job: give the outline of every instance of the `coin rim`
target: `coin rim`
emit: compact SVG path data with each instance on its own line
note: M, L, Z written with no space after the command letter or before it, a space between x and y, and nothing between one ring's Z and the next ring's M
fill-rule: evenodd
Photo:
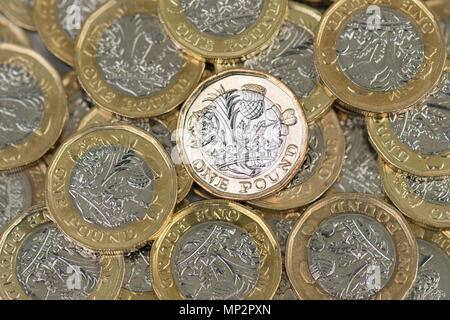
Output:
M17 26L7 18L4 15L0 14L0 34L4 34L6 33L10 39L8 39L7 43L11 43L19 45L23 46L21 47L31 48L31 44L30 40L26 34L21 28ZM14 40L12 41L9 40Z
M9 20L14 21L15 24L20 27L32 31L37 31L36 26L34 21L33 12L33 8L26 5L18 0L12 0L8 1L0 1L0 9L2 12Z

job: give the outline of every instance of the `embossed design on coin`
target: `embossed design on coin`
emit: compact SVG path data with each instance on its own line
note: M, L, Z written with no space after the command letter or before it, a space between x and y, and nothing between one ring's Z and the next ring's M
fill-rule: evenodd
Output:
M92 108L92 103L89 97L81 91L78 91L70 97L69 97L68 101L69 115L69 119L66 124L61 135L61 141L65 141L67 139L73 134L75 133L81 120L88 112Z
M44 224L38 228L28 237L20 248L17 256L16 273L20 284L27 295L32 299L45 300L77 300L84 299L90 295L95 289L98 283L101 273L101 259L99 256L89 252L71 243L65 237L54 225Z
M124 288L135 292L146 292L153 291L153 289L150 277L150 265L149 267L150 252L152 244L150 244L134 252L125 255L125 275L123 285Z
M424 44L421 34L413 21L401 12L391 8L381 7L381 19L379 28L372 29L367 26L371 18L372 13L364 10L354 15L343 27L336 41L336 50L339 66L348 78L357 85L368 90L382 92L394 90L408 83L417 73L421 67L424 59Z
M170 85L180 71L183 63L183 58L176 50L173 43L165 32L161 23L158 18L145 14L138 14L130 16L125 16L107 28L103 34L98 44L96 57L100 72L109 85L122 94L134 97L149 97L162 91Z
M0 175L0 229L2 229L13 219L24 210L32 205L32 188L30 180L25 172L22 172L11 175Z
M43 118L44 112L44 97L42 91L37 82L31 74L23 68L6 64L0 64L0 148L4 148L15 145L20 144L38 128Z
M440 205L450 205L450 176L436 177L430 178L411 175L407 173L404 173L403 178L405 182L408 186L411 191L418 196L428 202Z
M394 271L396 255L394 242L385 227L371 217L359 214L343 214L330 219L321 225L311 239L308 252L308 261L310 272L319 285L329 294L341 299L365 299L375 294L386 285Z
M202 32L212 36L229 37L238 35L246 31L255 23L262 13L265 5L265 0L223 0L219 1L201 0L179 0L180 6L183 13L187 20L196 28Z
M318 84L318 78L314 64L314 42L313 35L305 29L293 23L286 21L277 37L266 50L245 62L244 67L269 73L280 79L294 91L298 98L302 99L308 97Z
M447 50L450 50L450 18L445 18L440 20L440 23L444 34L444 38L446 42L446 46Z
M175 248L172 261L172 266L175 282L182 294L188 299L201 299L220 300L231 299L235 300L244 298L250 293L259 277L260 263L260 255L256 244L247 232L241 228L226 222L217 221L203 223L192 228L181 237Z
M153 172L146 162L134 151L123 146L111 145L106 145L93 148L85 153L76 163L71 173L69 183L69 198L75 209L85 221L104 228L117 228L130 225L142 219L153 202L155 193Z

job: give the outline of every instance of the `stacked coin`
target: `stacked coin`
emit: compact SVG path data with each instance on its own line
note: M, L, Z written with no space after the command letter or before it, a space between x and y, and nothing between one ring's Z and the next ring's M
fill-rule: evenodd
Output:
M43 0L7 0L0 2L0 57L0 244L1 266L0 299L84 300L231 299L450 299L450 60L447 55L450 42L450 5L444 0L383 1L379 6L366 1L215 0L115 0L75 1ZM39 32L30 34L47 50L38 53L22 28ZM64 62L70 73L55 69Z

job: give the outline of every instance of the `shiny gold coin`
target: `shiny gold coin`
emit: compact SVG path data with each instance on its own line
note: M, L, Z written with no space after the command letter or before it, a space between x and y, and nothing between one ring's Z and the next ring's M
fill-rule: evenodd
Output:
M0 3L0 9L6 16L18 26L24 28L28 30L35 31L36 27L33 14L33 9L35 0L2 0Z
M200 1L174 0L174 1L159 0L159 14L166 29L177 46L198 59L205 59L212 61L219 59L239 59L256 53L268 45L278 32L287 14L287 0L263 0L243 1L224 4L213 1L207 3Z
M424 177L418 176L393 168L380 159L379 163L383 186L388 196L394 205L404 214L411 219L426 226L439 229L450 228L450 176L434 177Z
M312 299L402 299L410 292L415 280L418 266L418 253L417 244L407 222L395 208L372 196L352 193L342 193L327 197L310 206L295 224L286 244L286 267L289 278L299 298L307 300Z
M339 176L343 165L345 152L345 139L337 117L333 110L309 126L309 139L306 159L290 183L274 195L249 202L249 203L258 207L274 210L285 210L297 208L304 206L316 200L330 188Z
M214 76L201 84L188 99L181 110L178 125L177 144L183 162L189 173L197 183L207 191L219 197L240 200L251 200L263 197L280 190L288 183L298 170L305 157L308 140L308 128L304 114L293 92L279 80L272 76L263 72L241 69L233 69Z
M156 293L160 299L271 299L274 295L280 282L282 265L280 247L269 225L250 209L233 202L222 200L208 200L193 203L178 213L154 244L151 253L152 282ZM215 276L209 271L211 267L221 271L220 277ZM239 246L234 245L239 242Z
M436 17L421 0L403 1L387 0L378 6L373 6L365 1L355 3L351 0L343 0L335 3L324 15L315 43L315 55L318 72L325 85L344 105L352 110L366 114L376 114L401 111L414 106L421 102L439 81L446 57L446 51L442 33Z
M168 112L174 109L184 101L198 84L204 69L204 64L177 51L157 16L157 5L156 0L136 0L131 2L126 0L113 0L106 3L87 18L79 35L75 49L75 66L81 85L97 105L111 112L132 118L154 117Z
M44 58L32 50L11 44L1 43L0 48L0 72L2 79L0 109L1 114L0 121L0 170L8 170L27 165L38 160L54 145L61 133L68 115L66 95L58 73Z
M174 165L161 144L151 135L140 129L129 125L117 124L89 128L74 135L59 147L48 171L46 189L46 198L52 218L61 230L70 238L86 248L108 254L130 252L140 248L158 235L168 222L176 201L176 190L177 180Z
M169 155L176 155L176 148L175 137L172 138L173 134L177 127L178 113L172 113L171 116L167 116L163 118L141 119L128 119L113 115L112 113L96 108L92 108L81 121L78 130L82 130L89 127L111 123L122 123L135 126L151 134L162 144ZM182 164L175 165L177 176L177 203L183 200L188 194L192 186L193 181Z
M52 222L46 206L38 205L26 210L10 224L0 240L0 255L2 262L0 266L0 271L3 276L0 282L0 297L5 300L24 300L28 299L45 300L111 300L116 298L123 280L124 268L123 256L101 256L78 246L65 237Z
M20 45L24 47L31 48L31 44L29 39L25 32L20 28L6 18L0 14L0 42L10 43Z

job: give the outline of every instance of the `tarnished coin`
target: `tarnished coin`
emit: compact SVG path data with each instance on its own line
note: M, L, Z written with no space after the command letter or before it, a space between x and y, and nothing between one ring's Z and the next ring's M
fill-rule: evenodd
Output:
M446 47L449 52L450 48L450 6L448 0L430 0L425 3L430 7L430 9L437 15L444 35L444 39L446 43ZM446 57L449 59L450 57Z
M75 41L82 26L87 17L107 0L91 0L87 1L79 0L35 0L34 15L35 22L40 36L48 49L57 57L72 67L74 64L74 52Z
M432 177L426 177L418 176L393 168L385 162L380 159L379 164L383 185L387 195L395 206L405 215L418 223L431 227L441 229L450 228L450 176Z
M309 126L309 137L308 148L305 160L296 174L284 188L273 195L249 202L253 205L273 210L285 210L297 208L304 206L316 200L329 189L340 175L344 160L345 150L345 139L337 117L334 111L330 110L327 114Z
M407 222L397 210L383 201L373 196L353 193L340 193L325 198L310 206L295 224L286 244L286 267L289 278L298 296L302 299L402 299L409 293L414 283L418 267L418 251L416 241Z
M27 299L40 300L111 300L116 298L123 280L125 267L123 256L102 256L78 246L65 237L50 219L47 209L41 205L28 208L8 226L0 241L0 257L2 261L0 271L3 276L0 281L0 298L7 300L23 300Z
M422 1L417 0L405 1L389 0L383 1L382 6L372 5L366 1L356 3L352 0L343 0L337 2L325 13L316 39L315 56L319 74L328 89L345 105L352 110L366 114L375 114L400 111L416 105L425 98L440 79L446 56L446 50L442 33L438 22L434 15Z
M305 158L308 141L308 128L305 116L294 93L285 85L274 77L262 72L243 69L233 69L219 74L202 83L188 99L181 110L178 125L177 144L183 162L192 178L207 191L219 197L240 200L251 200L263 197L278 191L286 185L297 172Z
M92 250L110 254L134 251L143 246L158 235L168 222L176 201L176 173L173 163L161 144L153 136L138 128L129 125L117 124L89 128L74 135L59 147L48 171L46 187L46 199L52 218L61 230L70 238L81 245Z
M68 115L67 98L60 77L54 68L41 56L32 50L11 44L3 43L0 46L0 171L12 169L30 164L41 158L56 142L62 131Z
M192 203L175 216L169 225L157 239L153 245L151 253L151 259L152 281L154 289L160 299L212 299L216 300L261 299L271 299L277 290L281 277L282 267L280 247L271 229L264 220L249 209L236 203L223 200L207 200Z
M290 1L288 18L284 23L276 38L271 43L268 47L255 56L245 61L241 61L224 65L219 62L215 63L215 68L216 72L238 67L262 71L266 72L276 77L282 81L294 91L301 103L307 119L308 123L312 122L319 118L327 112L333 103L335 99L320 83L314 64L314 38L320 22L321 16L320 12L307 6Z
M421 105L403 113L374 117L367 117L367 126L370 140L383 159L393 166L416 175L425 176L433 176L450 175L450 60L447 60L443 75L438 85Z
M81 85L97 105L111 112L132 118L154 117L168 112L174 109L184 101L198 84L204 69L204 63L184 55L176 49L163 27L157 15L157 0L113 0L106 3L87 18L80 32L75 48L76 68Z
M111 123L123 123L135 126L151 134L162 144L169 155L173 157L177 157L177 151L174 132L176 130L178 117L178 112L173 112L163 118L161 117L149 119L129 119L113 115L112 113L96 108L92 108L81 121L78 130L82 130L89 127ZM189 175L185 167L181 163L176 165L175 166L177 177L177 203L183 200L188 194L193 184L193 180Z
M410 300L450 300L450 233L446 232L433 231L422 228L416 225L410 225L417 241L419 250L419 264L417 277L413 288L407 299Z
M20 45L24 47L31 48L31 44L29 39L25 32L20 28L6 18L0 14L0 42L10 43Z
M224 2L203 0L177 0L171 1L159 0L159 14L163 23L171 37L177 45L188 53L193 55L199 59L207 59L211 61L222 59L238 59L256 53L268 45L278 32L284 21L287 14L287 0L233 0Z
M28 30L35 31L36 27L33 14L33 8L35 4L35 0L2 0L0 3L0 11L4 14L12 21L17 25Z

